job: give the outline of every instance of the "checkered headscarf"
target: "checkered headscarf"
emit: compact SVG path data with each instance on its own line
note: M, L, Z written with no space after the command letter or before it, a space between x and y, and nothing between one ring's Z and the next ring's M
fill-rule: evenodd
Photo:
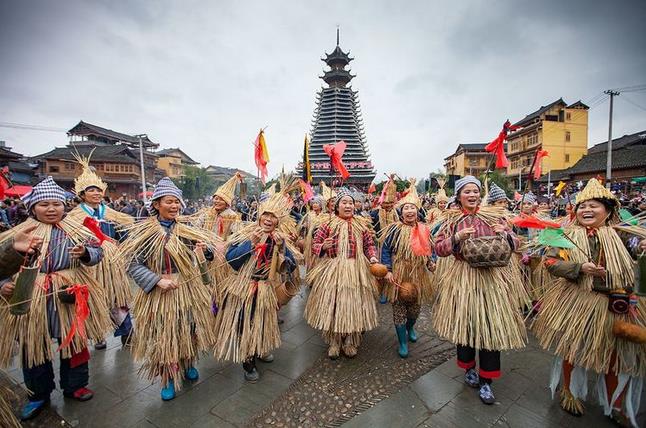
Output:
M184 200L183 202L182 192L174 183L170 178L164 176L157 184L153 192L151 199L147 208L151 215L156 215L158 214L157 210L153 207L152 202L161 198L165 196L173 196L178 198L183 209L186 207Z
M499 200L507 200L507 198L506 194L503 189L502 190L499 186L492 182L490 186L489 187L489 192L487 200L487 203L491 204Z
M21 198L29 211L37 202L48 200L56 200L65 202L65 190L56 183L51 176L49 176L39 183L28 193Z
M521 199L526 203L530 203L535 204L537 203L537 199L535 195L531 192L527 192L524 196L524 199Z
M341 199L345 196L349 196L354 202L355 200L355 194L349 189L345 187L342 187L337 190L336 198L335 207L338 207L339 204Z

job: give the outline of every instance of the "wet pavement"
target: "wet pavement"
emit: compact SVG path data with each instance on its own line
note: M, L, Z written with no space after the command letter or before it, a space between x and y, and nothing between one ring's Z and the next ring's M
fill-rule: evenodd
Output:
M532 344L522 351L505 353L503 357L503 378L493 384L498 402L492 406L485 406L478 400L477 391L462 384L463 372L455 366L453 345L436 338L430 330L428 309L423 310L418 323L419 342L411 344L409 359L399 359L390 305L379 305L380 327L365 334L357 358L332 361L326 357L326 347L319 334L305 323L302 316L305 304L305 291L281 311L282 346L274 352L275 360L271 363L258 363L260 381L254 384L245 383L241 366L217 361L207 355L197 364L201 377L195 382L185 382L175 401L161 402L159 383L146 381L137 375L139 367L117 339L109 338L107 350L92 352L90 386L95 392L94 400L82 403L64 399L60 390L54 392L49 410L28 426L119 427L168 427L295 426L404 427L408 426L467 427L501 426L514 427L597 427L614 426L602 415L599 407L589 399L587 415L579 419L562 413L546 386L552 357ZM20 370L14 367L7 374L17 383L23 382ZM641 422L646 421L646 404L642 404ZM591 386L590 397L595 396L595 389ZM58 414L67 422L63 426Z

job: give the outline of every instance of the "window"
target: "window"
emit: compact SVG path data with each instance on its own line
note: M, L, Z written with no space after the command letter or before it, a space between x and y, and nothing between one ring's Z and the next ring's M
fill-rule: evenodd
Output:
M565 162L570 162L570 156L567 152L564 156L565 160Z
M479 160L476 158L470 158L469 161L470 166L477 166L479 164Z
M74 171L75 169L75 164L68 162L67 161L64 165L64 169L67 171Z
M571 121L571 112L566 112L566 121Z
M60 171L60 170L59 166L55 165L51 165L50 167L49 165L49 172L52 173L59 173Z
M570 131L565 131L565 140L566 142L570 142L571 138L571 136Z

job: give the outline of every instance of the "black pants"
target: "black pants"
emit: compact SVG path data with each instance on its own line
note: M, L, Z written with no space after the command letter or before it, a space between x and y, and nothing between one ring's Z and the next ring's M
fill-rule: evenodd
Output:
M51 393L55 388L53 365L51 361L48 361L43 364L27 368L23 363L23 375L26 387L33 393L29 395L29 401L37 401L49 399ZM72 394L79 388L87 386L89 381L89 366L88 362L82 363L75 367L70 366L71 359L60 358L60 386L64 393L68 394Z
M481 349L478 350L480 367L479 370L479 374L482 379L497 379L501 376L500 351L493 351ZM475 359L476 355L476 349L468 346L457 345L457 362L458 366L466 370L476 367L476 363Z

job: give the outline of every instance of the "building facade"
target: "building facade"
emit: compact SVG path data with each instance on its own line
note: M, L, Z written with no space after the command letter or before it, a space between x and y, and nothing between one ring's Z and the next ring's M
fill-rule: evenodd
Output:
M156 153L157 157L157 167L165 172L165 176L166 176L172 179L179 179L184 176L184 166L198 166L199 163L190 158L185 152L178 148L170 148L157 151Z
M444 159L444 167L448 176L457 176L462 177L466 175L471 175L478 176L486 171L490 167L490 163L492 159L491 154L485 151L486 143L469 143L465 144L459 144L455 152Z
M326 54L326 58L321 59L330 67L321 77L329 86L320 89L317 95L311 130L311 140L308 152L311 168L312 177L314 184L324 180L329 186L340 180L337 173L331 169L329 158L322 148L326 144L334 144L343 140L347 146L342 160L350 173L350 177L345 183L366 191L376 174L370 161L358 97L358 92L347 86L355 76L345 69L353 58L349 57L349 53L343 52L339 45L339 34L337 29L337 45L331 54ZM297 168L298 173L302 173L302 162Z
M507 155L510 163L506 172L513 182L518 186L519 174L525 179L531 168L537 150L547 150L550 155L542 160L542 171L547 171L564 169L572 166L587 153L588 137L588 107L580 101L569 105L561 98L540 108L514 124L521 127L519 131L511 132L507 138Z

